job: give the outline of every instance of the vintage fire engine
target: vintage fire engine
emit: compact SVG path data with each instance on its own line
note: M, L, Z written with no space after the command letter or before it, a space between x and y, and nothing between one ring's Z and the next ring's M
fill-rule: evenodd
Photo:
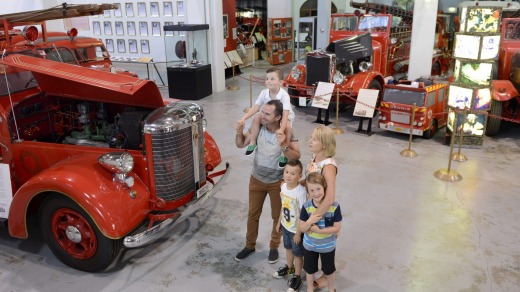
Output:
M516 122L520 122L520 27L520 15L511 15L510 18L502 18L500 52L499 50L497 73L497 78L491 81L492 85L492 100L490 110L491 115L488 119L486 130L486 135L490 136L495 135L499 132L501 124L502 118L506 118ZM520 3L508 3L516 6L515 12L520 8Z
M46 21L60 19L101 14L106 10L110 10L116 7L112 4L105 4L69 5L65 3L57 7L48 9L0 15L0 49L5 49L5 54L15 53L33 56L65 63L73 64L100 70L129 75L137 77L135 73L113 66L109 54L101 40L95 38L78 36L78 31L75 27L65 32L51 32L47 31ZM36 27L41 26L41 31Z
M442 83L434 84L429 80L417 81L418 82L403 81L395 85L388 84L384 86L384 91L380 114L378 116L380 128L387 130L409 134L411 130L413 135L422 136L427 139L430 139L438 128L445 126L447 121L447 101L446 94L449 83ZM415 103L415 115L412 114ZM413 115L415 120L411 121ZM412 123L412 130L409 129Z
M378 14L362 14L359 10L352 14L332 14L330 37L331 44L324 50L318 50L307 53L306 64L300 64L292 68L285 80L288 91L292 98L293 104L298 105L297 97L309 99L313 97L318 81L336 83L335 90L339 89L340 103L354 103L360 89L376 89L382 91L386 79L402 80L407 77L412 28L412 12L388 5L369 3L356 3L351 1L351 7L366 9L366 13L373 11ZM448 46L448 35L443 21L437 21L438 38L435 42L436 47L435 52L432 56L432 75L440 75L448 69L450 61L447 54Z
M189 102L165 102L154 82L123 75L110 73L18 54L11 54L0 59L0 191L0 218L7 223L9 235L23 239L28 238L27 217L37 213L42 234L51 250L63 263L79 270L94 271L105 269L115 258L122 247L132 248L143 246L168 233L171 228L198 210L219 188L229 173L229 165L217 171L221 158L218 146L206 129L203 110L199 105Z

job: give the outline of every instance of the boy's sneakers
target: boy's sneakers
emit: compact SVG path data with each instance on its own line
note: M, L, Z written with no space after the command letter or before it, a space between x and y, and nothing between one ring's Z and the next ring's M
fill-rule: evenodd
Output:
M299 291L303 284L301 277L302 276L296 275L293 276L293 277L288 280L288 284L289 288L287 291L288 292L294 292Z
M246 156L250 156L255 150L257 148L257 144L252 144L248 146L245 154Z
M247 257L255 252L255 249L249 249L246 247L240 251L235 257L235 260L240 261L241 261Z
M278 269L279 270L272 274L275 278L280 279L288 275L293 274L295 273L294 267L290 268L286 265L285 266Z
M270 249L268 257L268 260L270 264L273 264L277 262L279 257L278 251L279 250L271 248L273 249Z
M280 156L278 164L279 168L284 168L287 162L287 158L286 157L282 155L283 156Z

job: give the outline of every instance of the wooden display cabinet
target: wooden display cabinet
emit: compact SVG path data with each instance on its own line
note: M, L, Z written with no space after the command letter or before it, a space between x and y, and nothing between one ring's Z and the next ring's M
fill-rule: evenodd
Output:
M293 36L292 32L293 28L292 23L292 18L269 18L267 21L267 50L268 60L270 64L274 65L287 63L292 62L293 50Z

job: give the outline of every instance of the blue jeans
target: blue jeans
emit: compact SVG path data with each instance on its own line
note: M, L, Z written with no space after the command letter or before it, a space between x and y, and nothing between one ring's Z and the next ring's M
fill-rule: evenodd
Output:
M294 235L296 234L289 231L282 225L281 224L282 235L284 248L287 249L291 249L294 256L297 257L303 257L303 249L304 251L303 244L303 233L299 244L294 243Z

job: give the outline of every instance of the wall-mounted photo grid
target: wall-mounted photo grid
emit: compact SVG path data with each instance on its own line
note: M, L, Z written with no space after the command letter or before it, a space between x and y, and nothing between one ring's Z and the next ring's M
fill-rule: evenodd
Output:
M175 34L171 31L165 32L163 28L166 25L182 24L185 20L186 8L185 0L159 1L128 1L112 3L117 7L112 10L106 10L103 14L99 15L90 16L90 25L87 25L90 30L90 36L98 38L103 41L108 52L112 55L118 55L111 57L115 60L122 60L129 61L136 60L138 55L154 53L151 51L154 41L161 41L163 37L173 37Z

